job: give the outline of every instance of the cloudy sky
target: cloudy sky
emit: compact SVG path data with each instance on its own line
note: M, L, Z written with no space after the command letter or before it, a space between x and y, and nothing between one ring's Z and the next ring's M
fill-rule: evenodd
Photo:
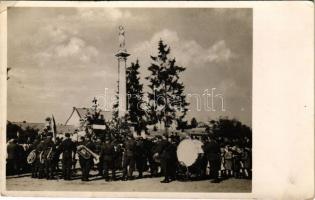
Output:
M139 58L142 80L146 86L145 76L149 75L147 68L150 64L150 55L156 55L158 42L161 38L170 45L172 57L176 58L177 64L186 67L186 71L181 76L187 94L193 94L188 99L191 105L187 118L194 116L200 121L226 116L238 119L251 127L252 63L252 9L193 9L185 8L177 9L173 8L163 9L154 8L150 9L86 8L10 8L8 12L8 66L12 68L9 74L10 78L8 82L8 120L17 121L41 122L49 115L54 114L56 119L60 123L64 123L74 107L89 107L94 96L102 98L107 87L107 96L114 94L117 87L117 60L114 55L118 49L118 26L123 25L126 30L126 43L128 51L131 55L128 60L127 65ZM221 109L222 105L221 98L214 97L213 110L205 109L205 100L202 96L205 90L214 91L214 95L219 95L223 97L224 110ZM196 95L200 95L201 101L197 100ZM197 106L198 101L202 105Z

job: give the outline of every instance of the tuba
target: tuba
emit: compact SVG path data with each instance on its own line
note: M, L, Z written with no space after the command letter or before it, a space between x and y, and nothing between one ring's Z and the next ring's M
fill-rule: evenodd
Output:
M89 159L92 157L93 157L93 160L95 164L98 164L100 161L100 157L99 155L95 153L91 150L85 146L84 145L80 145L77 147L77 151L79 155L83 157L83 158L88 160Z
M31 151L27 157L27 163L29 164L33 164L35 162L36 158L36 150L35 149Z

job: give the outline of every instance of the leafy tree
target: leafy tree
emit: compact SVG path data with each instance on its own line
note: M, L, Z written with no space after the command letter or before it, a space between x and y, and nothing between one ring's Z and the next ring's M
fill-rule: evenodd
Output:
M251 139L252 135L252 133L251 128L243 124L239 121L235 119L221 118L218 120L211 120L210 123L211 124L210 133L211 133L217 136L224 137L232 139L242 138L246 137Z
M198 124L197 120L193 117L191 120L191 124L190 122L191 126L190 124L191 128L195 128L199 125Z
M151 75L145 78L150 81L149 87L151 91L148 94L150 111L150 121L152 124L163 121L165 126L165 132L167 133L169 128L174 121L182 121L186 114L187 110L188 103L186 101L186 96L184 93L184 84L180 80L180 73L186 69L183 67L177 66L175 58L171 59L169 53L170 55L170 47L169 47L160 40L158 46L158 56L151 56L152 62L150 67L148 68L151 73Z
M144 103L143 98L144 93L143 92L143 84L140 83L139 70L140 66L138 61L137 59L136 63L131 63L131 66L127 68L126 72L127 78L126 84L127 94L127 104L128 106L127 121L129 121L135 129L135 131L140 135L141 131L146 129L146 126L144 118L145 116L145 112L142 108L141 105Z
M17 132L22 133L23 130L22 130L20 126L17 125L12 123L9 121L7 121L7 140L14 139L18 138L17 137Z

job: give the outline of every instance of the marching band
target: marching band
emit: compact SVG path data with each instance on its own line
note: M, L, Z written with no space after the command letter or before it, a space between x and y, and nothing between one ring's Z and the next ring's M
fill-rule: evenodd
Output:
M168 183L174 180L184 179L186 180L194 178L199 179L211 178L213 183L218 183L225 176L231 176L233 169L236 178L250 178L251 174L251 167L248 163L250 158L251 149L245 146L239 146L233 149L222 147L218 139L208 135L205 135L200 138L181 138L176 134L151 137L136 136L129 134L122 136L113 136L109 134L101 139L92 134L87 133L86 135L74 140L70 133L66 133L63 139L58 138L54 141L51 133L47 131L31 143L27 159L27 163L31 166L32 178L47 179L58 179L61 177L65 180L71 180L79 176L77 164L79 160L82 181L89 181L91 177L90 173L92 169L99 171L97 175L102 177L106 181L113 181L120 180L125 181L137 178L144 178L144 172L146 176L153 177L165 176L161 183ZM224 166L233 165L235 169L228 168L231 172L225 174ZM229 159L234 162L229 165ZM61 170L62 176L58 175ZM230 157L228 157L231 152L233 152ZM225 160L226 155L228 155L226 161ZM227 149L231 151L224 151Z
M213 183L218 183L224 178L233 176L236 178L251 178L251 140L245 137L231 140L231 141L206 133L198 136L190 135L180 136L176 133L152 136L146 135L138 135L132 130L123 134L113 133L109 131L102 130L100 135L90 126L86 126L80 131L76 130L72 133L65 133L62 138L56 136L56 130L53 130L54 124L49 123L46 127L28 147L26 160L31 169L31 177L41 179L46 178L47 180L63 178L65 180L71 180L81 175L81 181L89 181L91 178L90 170L98 171L97 176L101 177L106 181L113 181L120 180L125 181L146 176L153 177L165 176L161 183L168 183L175 180L205 179L211 178ZM16 159L21 159L21 154L17 155L15 152L19 146L14 138L13 140L8 142L7 151L8 155L7 160L7 169L15 169ZM77 173L80 168L81 173Z

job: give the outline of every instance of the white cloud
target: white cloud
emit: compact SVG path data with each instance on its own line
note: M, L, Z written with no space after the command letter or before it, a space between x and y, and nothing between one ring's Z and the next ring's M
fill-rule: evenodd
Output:
M82 19L80 20L97 20L116 21L121 19L125 19L133 17L129 11L122 11L121 9L115 8L105 8L107 9L99 8L98 9L92 8L78 8L77 10L80 18Z
M217 63L224 62L228 61L236 56L227 45L225 41L221 40L216 42L211 46L207 48L202 47L201 45L194 40L185 40L180 38L177 32L165 29L160 32L154 34L150 40L139 43L133 48L132 47L132 52L137 55L142 56L146 61L150 55L156 55L158 42L161 39L167 43L171 48L171 55L176 58L178 63L184 66L191 66L189 65L197 66L201 66L206 63L216 62Z
M207 53L208 55L207 57L206 55L206 60L210 62L214 61L215 62L222 62L227 61L235 56L235 55L226 45L225 41L223 40L216 42L211 48L209 48Z
M43 65L48 62L53 61L57 61L68 60L70 59L75 62L76 61L81 61L85 63L89 62L90 61L94 58L99 55L99 53L97 49L93 46L87 45L85 41L82 39L78 37L72 37L65 41L65 42L50 46L49 48L35 55L35 59L39 61L40 65Z

